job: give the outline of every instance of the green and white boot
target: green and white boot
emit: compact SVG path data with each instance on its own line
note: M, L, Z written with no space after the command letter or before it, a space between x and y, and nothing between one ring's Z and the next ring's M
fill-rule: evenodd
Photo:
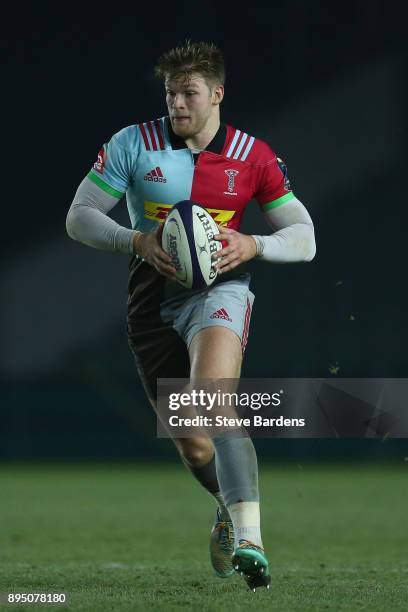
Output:
M269 570L269 563L262 548L245 539L240 539L238 548L235 551L232 558L232 564L235 571L244 577L250 590L255 592L257 587L263 587L270 588L271 578Z

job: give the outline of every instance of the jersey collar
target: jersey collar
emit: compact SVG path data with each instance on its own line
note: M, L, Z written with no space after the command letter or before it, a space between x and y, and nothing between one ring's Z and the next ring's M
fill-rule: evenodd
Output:
M222 154L221 153L224 147L227 135L227 129L225 123L220 123L220 127L212 140L204 150L207 151L218 154ZM179 149L183 149L187 148L185 141L180 137L173 132L171 124L169 117L166 117L165 120L171 146L173 150Z

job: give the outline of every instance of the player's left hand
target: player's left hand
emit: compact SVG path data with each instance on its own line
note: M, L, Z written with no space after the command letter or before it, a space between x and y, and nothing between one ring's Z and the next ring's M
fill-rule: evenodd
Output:
M243 234L230 228L222 227L219 234L214 235L214 239L228 243L221 250L214 254L213 259L217 262L214 267L218 270L218 274L222 274L255 257L257 252L256 243L252 236Z

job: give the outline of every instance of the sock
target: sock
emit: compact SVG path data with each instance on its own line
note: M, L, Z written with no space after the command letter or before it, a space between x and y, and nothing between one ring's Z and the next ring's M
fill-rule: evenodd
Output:
M213 495L217 502L221 515L221 517L223 521L231 520L229 512L225 504L224 500L220 491L217 491L219 492L213 494Z
M216 469L215 458L214 454L209 463L199 467L190 466L186 461L182 460L188 469L200 483L209 493L213 495L220 492L220 487L218 482Z
M234 526L236 547L241 539L247 540L263 548L260 529L260 515L259 502L241 502L228 507L229 512Z
M216 461L216 472L221 492L227 507L237 503L249 501L255 501L259 502L258 481L258 470L256 453L252 441L249 437L238 437L235 435L226 435L221 437L217 437L213 439L215 449Z
M189 470L206 490L214 497L219 507L222 519L225 521L230 519L229 514L222 495L220 491L220 487L218 482L216 470L215 453L210 461L210 462L200 467L193 467L184 461L184 463Z
M260 530L260 523L258 477L258 471L256 453L251 439L246 436L238 438L235 431L234 435L227 435L213 439L216 456L216 469L222 495L234 526L236 544L238 545L240 539L248 540L263 548Z

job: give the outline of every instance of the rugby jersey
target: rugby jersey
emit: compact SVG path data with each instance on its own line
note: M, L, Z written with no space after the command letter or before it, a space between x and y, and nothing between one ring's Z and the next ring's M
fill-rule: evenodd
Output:
M254 199L266 210L280 205L294 197L288 179L286 167L265 142L229 125L221 124L217 133L206 149L195 155L172 130L170 119L166 117L126 127L114 135L109 142L102 147L88 177L106 192L119 198L126 194L127 205L133 229L145 232L154 230L158 223L163 222L172 206L180 200L192 200L206 207L218 225L222 225L239 230L244 211L249 202Z

